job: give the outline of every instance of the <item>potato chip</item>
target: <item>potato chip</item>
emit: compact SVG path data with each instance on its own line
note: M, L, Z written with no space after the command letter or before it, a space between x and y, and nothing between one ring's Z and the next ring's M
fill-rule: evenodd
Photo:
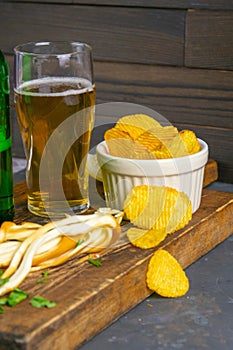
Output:
M143 249L147 249L155 247L161 243L166 237L166 231L165 229L161 230L153 230L155 229L145 230L139 228L133 227L127 230L127 236L130 242L135 246Z
M195 134L189 130L185 130L178 132L177 128L171 125L163 126L153 118L145 114L135 114L121 117L113 128L106 131L104 137L109 149L110 154L115 156L134 159L162 159L182 157L191 154L198 152L200 150L200 146Z
M170 158L176 158L186 156L189 154L185 145L179 133L169 142L169 141L164 143L164 144L166 147L167 152L169 152Z
M119 139L121 138L117 138L115 139L111 139L107 141L106 140L110 154L113 156L125 158L133 158L134 156L134 141L130 139L126 138Z
M188 292L189 288L189 281L184 271L178 261L169 253L165 250L159 248L153 255L149 262L147 271L146 280L148 288L160 295L164 297L172 297L170 298L180 297L184 295Z
M151 153L149 149L139 142L135 142L136 135L134 138L134 134L137 135L141 132L145 132L141 129L140 130L134 126L128 125L127 131L121 130L116 126L113 128L106 131L104 137L106 141L111 155L125 158L138 159L153 159L154 157L152 153Z
M110 129L109 129L105 132L104 137L106 141L114 139L130 139L131 141L131 138L128 133L124 132L124 131L119 129L115 127L114 127Z
M199 152L201 148L197 138L194 132L190 130L183 130L179 133L184 143L189 154L193 154Z
M140 144L130 139L126 138L124 139L111 139L107 141L108 148L111 155L123 158L136 159L154 159L153 155L147 148Z
M171 155L167 148L163 145L160 149L152 151L152 153L154 156L154 158L159 159L164 159L171 158Z
M128 194L124 202L124 211L126 218L136 226L145 229L149 229L153 227L157 221L163 209L165 204L166 194L166 186L159 187L144 185L140 185L134 187Z
M179 229L185 226L192 217L192 211L191 202L186 194L178 191L174 188L163 186L158 186L140 185L134 187L128 194L124 202L124 212L127 219L136 226L143 229L165 230L168 233L172 233L179 228Z
M137 142L145 147L149 150L153 152L153 151L161 148L162 143L160 139L155 135L157 134L149 130L144 132L136 139Z
M148 148L141 144L136 141L135 140L131 150L130 151L130 156L128 156L128 158L137 159L154 159L154 155L153 154Z
M175 127L171 126L167 126L165 127L159 126L161 127L154 127L151 129L146 131L137 138L137 141L146 147L156 156L156 152L161 151L165 146L165 149L169 148L170 144L171 144L173 139L178 135L178 131ZM170 153L168 151L165 155L165 151L164 154L164 158L170 157Z
M156 149L153 153L156 157L156 158L160 159L173 158L185 156L188 154L186 147L178 131L176 127L170 126L164 126L158 133L157 130L153 131L157 134L156 135L160 141L161 145L160 149Z
M127 133L114 127L115 128L110 129L106 131L104 137L107 143L109 150L110 154L114 156L128 157L128 153L131 149L132 151L133 141Z
M171 234L177 231L185 226L191 220L192 216L192 204L188 197L185 193L181 192L178 192L178 194L176 202L173 208L173 211L168 224L167 225L166 230L168 234Z
M137 140L137 138L147 130L148 130L154 127L160 127L161 129L161 125L154 119L145 114L131 114L133 115L128 115L121 118L118 121L113 129L114 137L118 135L124 136L133 140ZM112 134L110 130L105 133L105 140L107 141L112 138ZM110 133L110 138L109 136Z
M124 124L122 123L120 128L117 124L116 127L116 129L128 134L128 135L132 140L136 140L141 134L145 132L145 131L142 126L141 128L130 124Z
M142 133L154 127L161 127L160 123L153 118L145 114L132 114L134 115L129 115L121 117L118 121L116 125L116 127L125 132L127 132L135 139Z
M161 140L162 143L169 141L170 141L175 137L178 135L178 131L176 127L172 126L163 126L165 127L155 128L151 129L150 132L155 135L156 135L157 138Z

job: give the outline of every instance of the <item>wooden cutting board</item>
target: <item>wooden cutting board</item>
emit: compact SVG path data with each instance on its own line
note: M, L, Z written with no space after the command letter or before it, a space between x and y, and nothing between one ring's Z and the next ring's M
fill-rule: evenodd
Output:
M75 349L100 331L151 294L145 283L145 277L148 262L155 249L145 250L138 249L126 243L115 248L111 253L104 255L101 267L97 268L87 262L80 264L78 259L73 259L62 266L50 269L49 280L44 284L36 283L41 277L40 272L31 274L19 287L29 293L31 297L38 294L57 302L57 307L50 309L34 309L27 300L13 308L5 308L5 313L0 316L0 350L20 349L25 350L68 350ZM167 250L176 257L184 269L219 244L232 234L233 220L233 194L203 189L201 206L187 226L183 229L168 237L159 247ZM27 212L26 205L26 191L24 182L15 186L16 222L33 219L41 222L41 219L36 219ZM208 176L208 167L207 165L206 180ZM123 228L123 232L127 228L127 224ZM211 182L211 176L207 182Z

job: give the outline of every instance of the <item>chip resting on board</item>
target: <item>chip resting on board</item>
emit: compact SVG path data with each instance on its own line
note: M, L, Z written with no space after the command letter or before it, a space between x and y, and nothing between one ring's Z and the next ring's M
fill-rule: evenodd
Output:
M165 229L159 230L149 229L151 230L144 230L136 227L132 227L127 230L127 236L130 242L135 246L143 249L147 249L155 247L158 245L166 238L167 234Z
M184 271L178 261L169 253L165 250L159 248L153 255L149 262L146 276L146 280L148 288L160 295L164 297L168 297L172 298L184 296L188 292L189 288L189 281Z
M148 230L152 229L156 231L163 230L170 234L184 227L192 217L192 206L189 198L184 192L180 192L173 188L165 186L160 186L140 185L134 187L128 194L124 202L124 212L127 219L137 227Z

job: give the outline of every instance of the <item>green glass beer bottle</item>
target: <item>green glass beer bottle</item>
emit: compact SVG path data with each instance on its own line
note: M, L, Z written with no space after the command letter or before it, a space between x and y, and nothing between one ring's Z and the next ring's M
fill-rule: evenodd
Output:
M13 182L12 161L12 145L11 128L10 115L9 96L10 92L9 75L9 71L8 66L3 54L0 49L0 224L4 221L12 220L14 216Z

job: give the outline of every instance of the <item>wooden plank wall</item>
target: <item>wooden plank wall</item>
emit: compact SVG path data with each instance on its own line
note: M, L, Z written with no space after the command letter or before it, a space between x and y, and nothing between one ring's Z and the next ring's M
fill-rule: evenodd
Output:
M225 0L201 0L197 1L185 0L44 0L0 0L0 22L1 26L0 47L7 57L13 77L13 47L20 43L30 41L69 40L86 41L93 46L97 92L97 103L108 102L125 102L136 103L153 109L163 115L179 128L189 128L195 131L199 137L207 141L210 148L210 156L218 162L219 170L219 180L233 183L233 162L232 151L233 127L233 1ZM23 150L17 146L19 135L13 111L14 155L23 155Z

